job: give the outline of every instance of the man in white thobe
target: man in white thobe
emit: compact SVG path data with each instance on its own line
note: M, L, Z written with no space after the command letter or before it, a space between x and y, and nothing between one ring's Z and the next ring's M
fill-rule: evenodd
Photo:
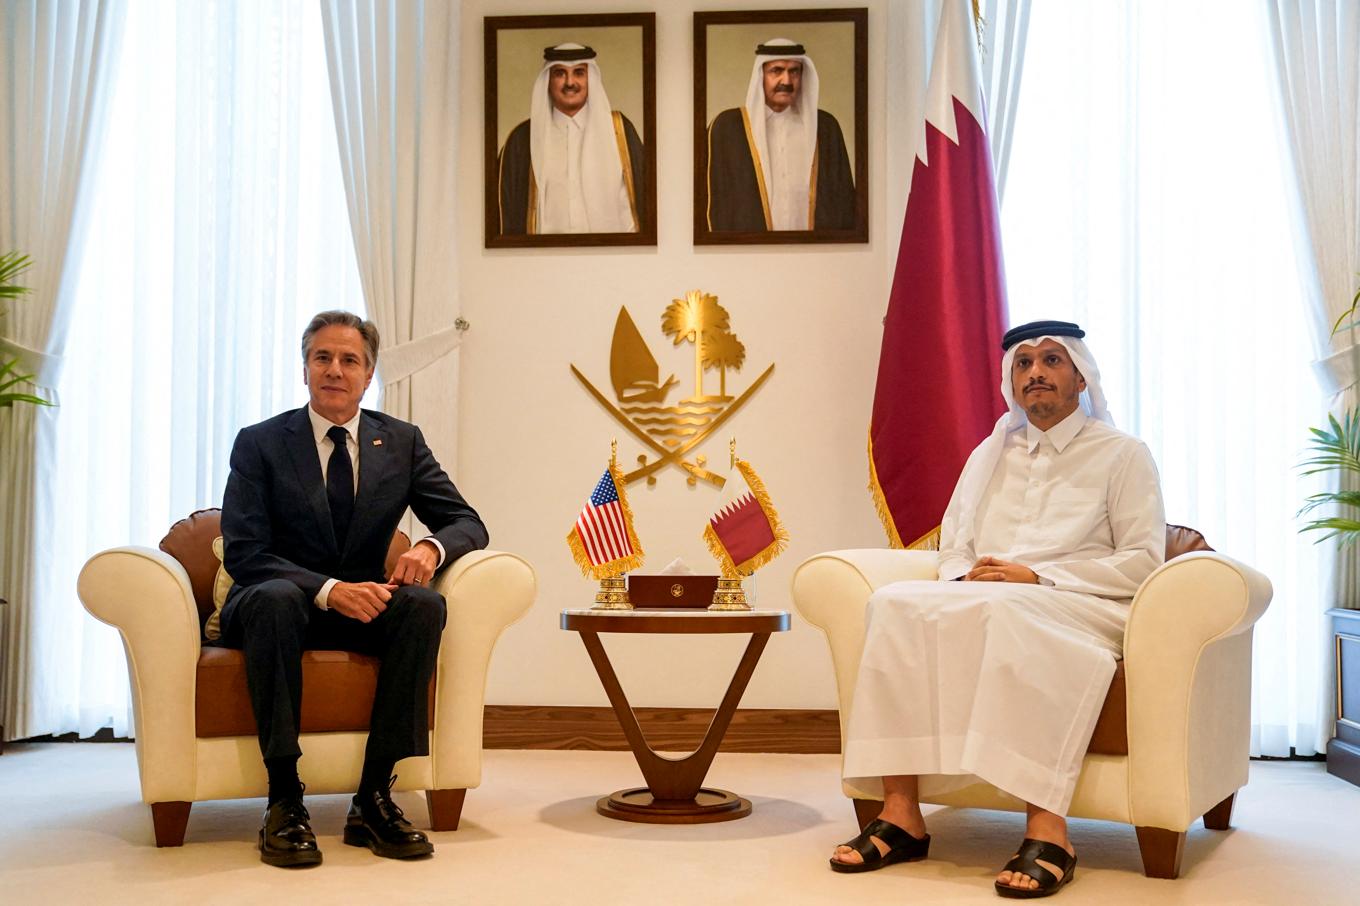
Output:
M900 582L879 589L869 601L865 644L848 726L843 770L846 783L867 793L884 793L884 811L860 838L836 849L831 867L856 872L924 856L929 841L918 797L985 781L1028 803L1026 842L997 878L998 894L1041 896L1060 887L1076 865L1065 821L1083 758L1120 654L1128 606L1138 587L1164 561L1165 514L1154 460L1143 442L1112 427L1097 371L1077 325L1049 320L1013 328L1004 339L1002 394L1009 406L992 433L969 457L942 521L938 581Z

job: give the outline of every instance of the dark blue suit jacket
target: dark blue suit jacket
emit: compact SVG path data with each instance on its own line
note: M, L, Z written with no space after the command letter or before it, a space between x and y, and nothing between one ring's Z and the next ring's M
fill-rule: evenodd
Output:
M446 566L469 551L486 548L489 534L477 513L468 505L435 459L416 426L378 412L363 409L359 424L358 484L353 517L343 551L336 542L311 422L306 407L281 414L239 431L230 457L230 472L223 500L221 524L225 547L224 566L235 582L229 599L243 588L272 579L289 579L313 599L329 577L348 582L384 581L384 561L393 535L408 506L443 546Z

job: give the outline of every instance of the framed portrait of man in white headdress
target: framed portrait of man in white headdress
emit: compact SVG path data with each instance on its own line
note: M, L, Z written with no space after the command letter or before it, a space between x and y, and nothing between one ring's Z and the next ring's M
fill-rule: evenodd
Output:
M655 21L654 13L493 17L484 18L485 114L485 246L489 248L656 244Z
M695 244L832 243L868 242L867 55L867 8L785 11L695 12L694 240Z

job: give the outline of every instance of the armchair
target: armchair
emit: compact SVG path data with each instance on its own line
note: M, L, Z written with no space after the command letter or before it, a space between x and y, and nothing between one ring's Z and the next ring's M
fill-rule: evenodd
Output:
M265 796L268 781L259 751L241 652L204 643L204 624L213 612L212 589L219 563L210 548L220 529L220 510L200 510L175 524L157 549L119 547L93 555L79 574L78 593L89 613L119 630L127 656L134 710L137 759L143 800L151 806L157 846L182 846L191 804L196 801ZM441 572L433 586L447 601L448 617L432 682L430 755L401 761L395 790L426 789L432 830L457 830L466 790L480 785L483 703L486 677L493 648L502 631L529 610L537 591L533 567L513 554L483 550L464 555ZM318 650L305 652L300 772L311 793L347 793L356 787L360 771L378 667L376 658L351 652ZM389 565L411 544L400 531L388 552Z
M1140 587L1129 609L1124 649L1084 761L1069 815L1135 825L1146 876L1173 879L1179 874L1186 829L1202 815L1209 829L1227 830L1236 793L1247 782L1252 629L1272 598L1271 583L1262 573L1211 550L1198 531L1169 525L1166 560ZM801 615L827 635L837 681L842 738L852 703L864 637L866 604L875 589L899 580L936 578L936 551L837 550L812 557L798 567L792 581L794 604ZM986 783L982 782L924 801L951 806L1024 811L1024 803ZM882 805L865 793L843 783L845 794L853 799L861 829L877 815Z

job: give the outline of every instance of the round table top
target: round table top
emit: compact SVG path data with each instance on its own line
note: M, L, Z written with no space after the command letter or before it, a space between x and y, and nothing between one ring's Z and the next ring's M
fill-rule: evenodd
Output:
M596 632L702 634L731 633L780 632L789 630L789 612L784 610L710 611L705 609L675 608L641 609L629 610L566 609L561 612L560 627L565 630Z

